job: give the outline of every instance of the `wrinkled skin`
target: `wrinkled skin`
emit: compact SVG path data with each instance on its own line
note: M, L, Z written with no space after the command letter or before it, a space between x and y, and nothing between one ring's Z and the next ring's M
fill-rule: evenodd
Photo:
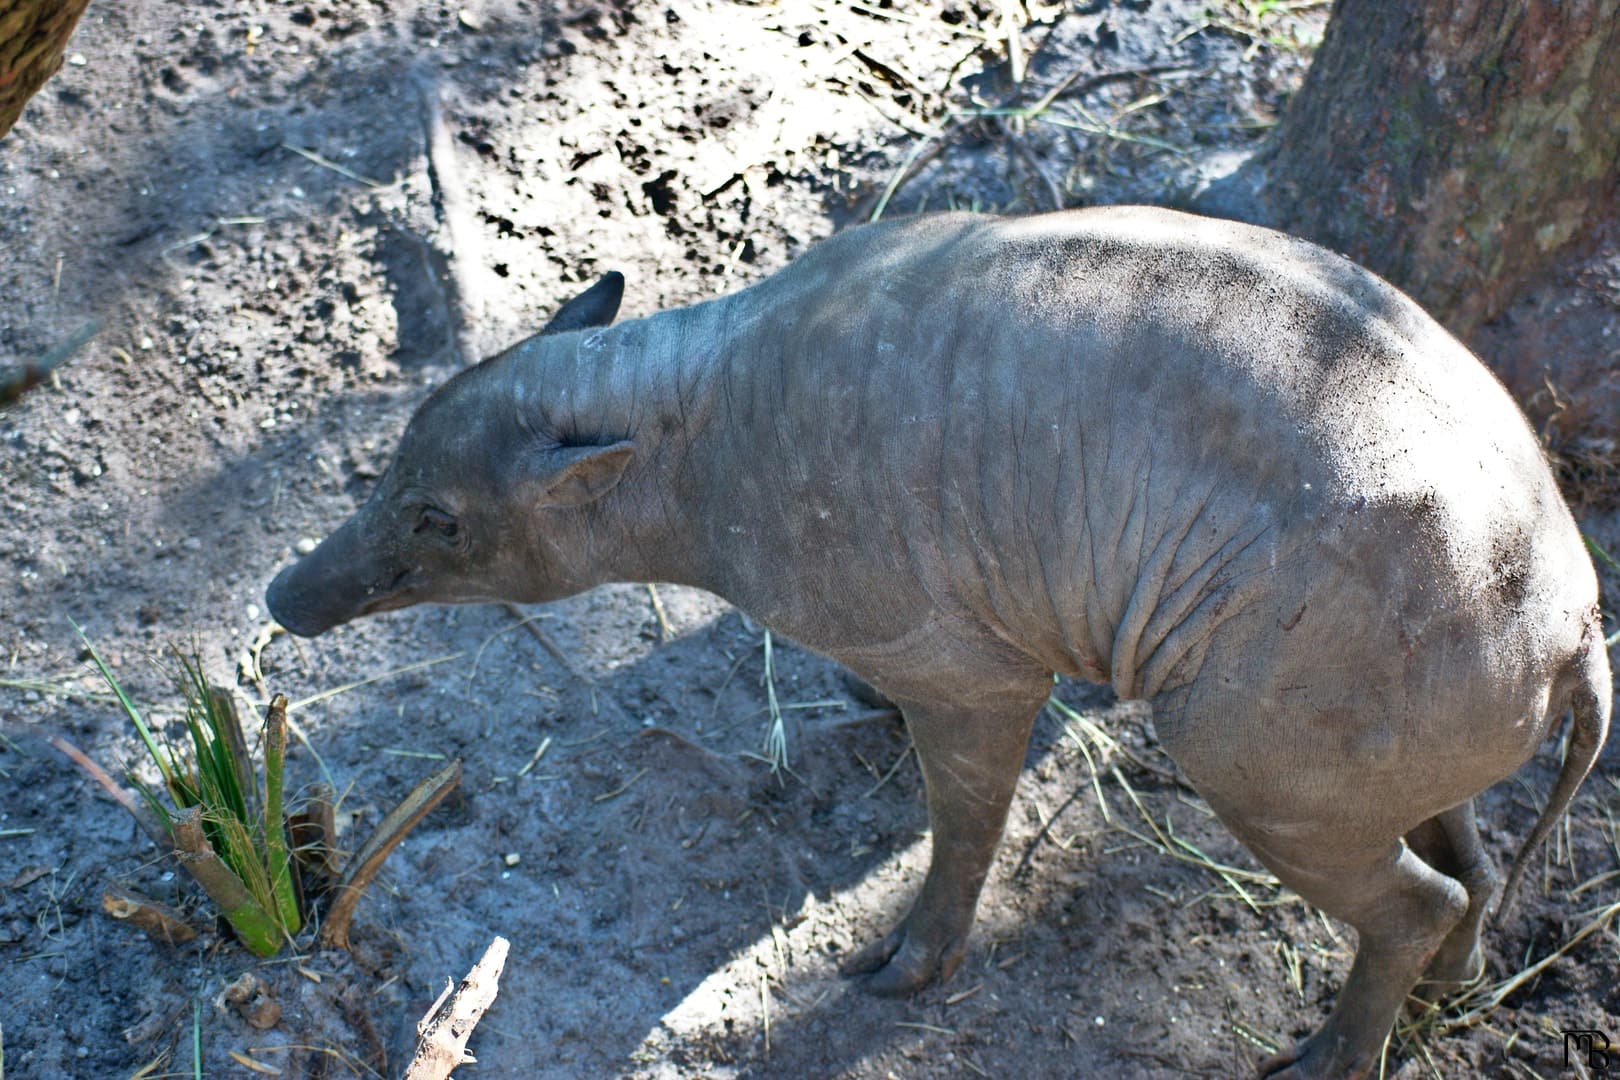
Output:
M933 841L932 866L908 917L847 965L878 993L905 993L958 967L1032 728L1054 672L1112 683L1119 695L1150 700L1160 741L1227 826L1293 890L1359 931L1357 960L1328 1020L1312 1037L1260 1064L1263 1075L1292 1079L1367 1075L1408 990L1434 994L1479 974L1479 930L1496 881L1475 829L1471 797L1517 769L1573 705L1569 756L1526 853L1566 807L1605 739L1612 693L1592 567L1535 439L1498 382L1401 293L1338 256L1266 230L1134 207L1017 219L943 215L850 229L761 284L730 297L610 327L620 287L611 277L569 304L546 331L448 382L410 422L394 465L356 517L270 586L269 608L291 632L314 635L356 616L422 602L543 601L609 581L666 580L712 589L769 626L844 663L902 706L926 780Z

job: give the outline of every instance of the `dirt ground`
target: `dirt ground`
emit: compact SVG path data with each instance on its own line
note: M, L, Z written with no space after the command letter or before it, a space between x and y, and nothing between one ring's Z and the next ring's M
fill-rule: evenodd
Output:
M0 416L0 1025L7 1077L191 1076L225 1076L398 1074L422 1010L500 934L513 943L497 1002L474 1034L468 1077L1231 1076L1320 1023L1347 971L1354 936L1268 882L1159 753L1145 709L1083 684L1059 688L1085 723L1042 716L964 969L908 1001L874 1000L837 978L838 958L887 930L920 882L927 855L922 783L899 722L853 698L834 665L780 640L773 652L792 772L775 774L759 756L769 719L761 630L719 599L684 590L623 585L522 614L500 607L408 610L300 644L269 626L261 594L271 576L365 496L414 404L464 362L515 340L601 270L624 270L631 316L755 281L840 226L881 214L958 205L1015 211L1101 202L1175 200L1252 149L1321 38L1325 6L1255 23L1243 5L1168 0L1008 5L966 0L392 3L96 2L70 48L71 60L0 147L0 357L37 358L95 318L100 332L46 385ZM356 951L255 960L211 925L194 888L44 738L63 734L117 771L138 761L136 744L90 672L69 620L78 620L140 701L174 700L149 657L194 642L211 674L258 708L277 690L295 699L294 783L330 776L344 794L340 823L360 832L446 757L466 763L462 787L397 850L359 910ZM1620 758L1611 748L1511 917L1489 935L1491 972L1475 999L1390 1042L1388 1076L1586 1076L1566 1061L1563 1029L1597 1029L1620 1041ZM1481 801L1486 841L1505 864L1551 785L1558 747ZM185 908L208 933L184 948L161 945L101 914L101 892L121 883ZM259 972L284 1010L276 1027L258 1032L217 998L246 969ZM1593 514L1588 532L1620 552L1615 517ZM1512 978L1596 925L1597 929L1530 977Z

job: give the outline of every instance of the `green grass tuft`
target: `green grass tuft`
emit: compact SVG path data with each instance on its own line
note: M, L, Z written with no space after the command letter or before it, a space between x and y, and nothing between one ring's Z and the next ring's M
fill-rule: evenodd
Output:
M184 739L160 741L80 627L74 624L94 663L136 731L161 776L161 792L133 776L129 777L168 835L184 849L182 863L203 886L251 952L268 958L300 929L301 919L282 811L283 768L286 743L285 698L278 696L272 703L266 727L263 795L230 693L209 683L198 656L173 650L178 666L171 674L184 703ZM201 837L188 831L200 825Z

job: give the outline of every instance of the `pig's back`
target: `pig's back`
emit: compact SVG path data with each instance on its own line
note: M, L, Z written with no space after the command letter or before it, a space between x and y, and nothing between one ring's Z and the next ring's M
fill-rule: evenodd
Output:
M1522 415L1492 375L1404 295L1343 258L1271 231L1146 208L1111 208L1011 219L944 214L849 231L820 246L761 288L749 313L757 405L770 419L755 460L772 460L783 514L803 517L795 551L831 553L826 574L805 581L859 607L866 577L910 577L912 605L955 608L1054 669L1113 681L1120 694L1151 696L1192 677L1230 619L1301 626L1312 598L1335 605L1345 632L1374 653L1443 623L1446 642L1473 626L1508 637L1564 633L1562 612L1596 591L1572 523Z

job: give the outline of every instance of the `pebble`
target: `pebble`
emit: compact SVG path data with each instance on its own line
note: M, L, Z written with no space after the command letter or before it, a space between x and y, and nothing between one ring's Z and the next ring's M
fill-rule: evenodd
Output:
M255 604L249 603L246 608L246 613L249 620L257 620L261 614L260 608Z
M294 546L296 553L300 555L307 555L313 552L318 545L318 541L310 537L300 537Z

